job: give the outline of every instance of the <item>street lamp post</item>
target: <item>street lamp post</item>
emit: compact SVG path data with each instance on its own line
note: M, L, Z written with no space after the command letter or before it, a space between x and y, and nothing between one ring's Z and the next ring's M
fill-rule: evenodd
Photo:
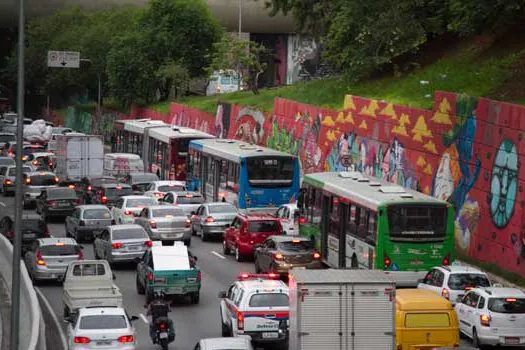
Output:
M238 35L239 39L241 39L242 33L242 0L238 0Z

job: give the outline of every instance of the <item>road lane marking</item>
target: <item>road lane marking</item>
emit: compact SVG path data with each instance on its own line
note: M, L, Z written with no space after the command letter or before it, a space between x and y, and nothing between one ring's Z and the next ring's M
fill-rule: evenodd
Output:
M215 251L211 251L212 254L222 259L226 259L227 258L217 252Z
M147 318L144 314L140 313L140 316L143 321L145 324L149 324L149 322Z
M0 205L4 207L6 207L6 204L2 202L0 202Z

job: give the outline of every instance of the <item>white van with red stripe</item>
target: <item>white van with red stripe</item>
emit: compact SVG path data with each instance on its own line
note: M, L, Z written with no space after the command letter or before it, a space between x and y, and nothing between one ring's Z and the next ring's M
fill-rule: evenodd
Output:
M278 274L241 274L238 280L230 287L228 291L219 293L221 299L220 308L222 327L222 336L228 336L249 335L255 343L282 342L286 341L289 321L289 296L288 286L282 281L278 280Z

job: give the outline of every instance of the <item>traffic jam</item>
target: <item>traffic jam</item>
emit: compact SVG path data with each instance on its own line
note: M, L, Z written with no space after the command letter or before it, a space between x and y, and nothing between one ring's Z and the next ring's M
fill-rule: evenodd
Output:
M23 260L34 286L52 283L61 287L61 315L69 349L139 349L139 342L149 344L147 349L177 347L178 339L186 337L174 315L202 306L210 272L202 268L195 250L205 242L216 249L211 253L236 264L248 262L254 268L237 274L225 290L216 290L210 316L222 333L192 341L191 349L434 349L470 349L491 346L525 348L525 292L493 282L484 271L455 262L454 208L447 202L354 171L302 174L300 160L294 155L237 140L220 139L200 131L147 119L116 121L111 139L85 134L47 122L26 120L28 129L39 127L47 137L28 137L24 131L23 178L16 178L16 136L6 131L14 121L4 115L0 137L0 189L3 197L22 196L24 209L22 224ZM126 309L128 294L116 283L126 268L134 273L132 290L144 301L144 314L134 315ZM14 238L14 213L11 206L2 205L0 231L11 242ZM149 339L139 339L137 322L142 318L147 323ZM64 226L65 237L59 236L49 227ZM15 186L21 180L24 193L16 193Z

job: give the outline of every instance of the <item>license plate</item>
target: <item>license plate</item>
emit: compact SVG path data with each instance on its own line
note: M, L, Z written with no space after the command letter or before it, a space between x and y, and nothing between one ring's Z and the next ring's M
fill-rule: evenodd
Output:
M168 288L169 294L182 294L182 288L176 287L172 288Z
M24 236L23 237L27 239L29 239L36 238L36 234L32 233L30 234L24 234Z
M61 202L63 203L58 203L58 206L61 207L69 207L71 204L67 202Z
M505 344L511 344L513 345L520 344L520 338L518 337L505 337Z
M168 333L166 332L161 332L159 335L160 338L163 339L167 339L168 337Z
M56 274L51 274L51 277L52 279L57 278Z
M141 249L141 247L136 246L132 246L127 248L129 249L127 250L137 251Z
M273 339L278 338L278 333L276 332L263 332L262 334L262 338L267 339Z
M96 344L100 346L105 346L110 345L113 343L110 341L97 341Z

